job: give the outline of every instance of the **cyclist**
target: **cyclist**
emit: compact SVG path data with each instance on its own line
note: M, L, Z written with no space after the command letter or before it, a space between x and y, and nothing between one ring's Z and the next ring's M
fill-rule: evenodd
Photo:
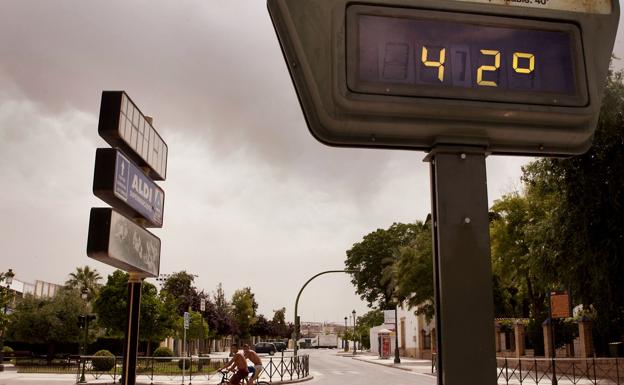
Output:
M252 385L255 380L259 377L263 369L262 361L258 355L255 351L251 350L248 344L243 344L243 355L245 359L249 359L253 364L253 373L250 369L253 375L247 380L247 385Z
M228 383L234 385L239 385L242 379L246 378L249 374L245 357L240 353L238 351L238 345L233 343L230 347L230 351L233 355L231 359L222 367L218 369L220 371L226 369L235 372Z

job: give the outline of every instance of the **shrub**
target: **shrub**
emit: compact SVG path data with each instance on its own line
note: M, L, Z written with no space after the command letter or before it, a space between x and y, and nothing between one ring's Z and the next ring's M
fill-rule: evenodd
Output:
M10 360L6 357L6 353L12 353L14 351L11 347L7 346L3 346L2 351L4 355L5 353L4 360L6 361Z
M115 365L115 357L110 351L106 350L100 350L93 355L95 356L92 360L92 366L95 371L108 371L112 369Z
M183 358L185 359L180 359L178 362L178 366L181 370L183 367L183 361L184 363L185 370L189 370L189 368L191 365L191 359L189 358ZM203 360L193 360L192 364L193 366L193 371L201 371L203 367Z
M153 354L154 357L158 358L158 361L166 362L170 362L172 357L174 356L174 352L170 349L167 347L161 346L156 349Z

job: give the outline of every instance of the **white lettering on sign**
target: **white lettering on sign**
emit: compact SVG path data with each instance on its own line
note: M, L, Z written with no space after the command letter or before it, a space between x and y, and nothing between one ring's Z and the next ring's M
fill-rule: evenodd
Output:
M612 7L612 0L454 0L456 1L480 3L485 3L495 5L501 5L521 7L528 7L544 9L567 11L584 13L605 14L611 14L613 10Z
M134 175L132 182L132 189L136 192L147 201L152 201L153 190L141 179L137 176L139 175Z

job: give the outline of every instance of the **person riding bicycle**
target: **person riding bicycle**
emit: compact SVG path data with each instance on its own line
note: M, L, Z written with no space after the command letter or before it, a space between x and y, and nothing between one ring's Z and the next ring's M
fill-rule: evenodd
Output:
M239 385L242 379L246 378L249 374L245 357L240 353L238 351L238 345L233 343L230 347L230 352L232 353L232 357L225 365L217 370L220 371L227 368L227 370L235 371L235 374L230 378L229 383L233 385Z
M254 381L259 377L263 369L262 361L258 355L255 351L251 350L248 344L243 344L243 356L248 359L252 362L254 366L253 374L247 381L247 385L252 385Z

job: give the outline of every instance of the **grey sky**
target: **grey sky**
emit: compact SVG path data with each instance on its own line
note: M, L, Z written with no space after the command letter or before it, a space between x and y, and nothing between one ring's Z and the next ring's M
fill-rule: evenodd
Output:
M144 113L155 117L155 126L169 146L168 180L160 184L166 191L164 228L152 231L162 239L161 273L185 270L198 275L197 286L211 292L221 281L229 297L237 287L251 286L265 315L272 316L272 310L285 306L291 319L296 292L307 278L320 271L344 267L345 250L372 230L400 221L424 220L430 209L428 168L421 152L390 151L329 148L315 141L307 129L263 0L89 1L4 0L0 5L0 197L0 271L12 267L20 280L33 281L37 279L62 283L77 266L89 264L106 276L112 269L85 256L89 207L104 206L91 192L95 148L108 146L96 135L101 90L126 90ZM353 308L360 314L366 309L343 274L320 278L307 288L299 308L304 320L341 321ZM489 202L519 186L520 166L527 158L496 157L488 160ZM623 43L620 35L616 52L621 54Z

